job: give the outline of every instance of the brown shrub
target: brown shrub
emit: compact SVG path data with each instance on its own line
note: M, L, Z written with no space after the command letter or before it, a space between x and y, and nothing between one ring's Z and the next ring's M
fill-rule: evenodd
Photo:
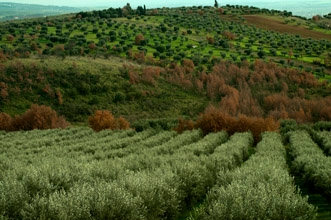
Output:
M206 39L208 42L208 43L213 45L215 42L214 37L208 36L207 35Z
M229 40L234 40L236 37L236 35L229 31L224 31L223 34L224 37Z
M116 118L117 122L117 129L123 130L128 129L130 128L130 124L124 117L120 116L117 120Z
M226 113L223 112L213 106L210 106L206 108L206 110L200 116L196 123L195 127L200 128L202 131L204 135L205 135L212 132L217 132L223 130L227 131L229 134L233 133L233 127L235 120Z
M12 124L14 130L23 130L44 129L64 128L70 125L69 124L62 116L59 117L56 112L56 111L49 107L44 105L38 106L40 105L33 104L30 109L27 110L23 115L19 116L17 116L13 119Z
M63 96L60 90L58 89L56 89L56 93L55 93L59 104L62 105L63 101Z
M110 111L106 110L98 110L96 111L95 111L94 115L89 117L88 119L89 125L92 129L96 131L100 131L106 129L114 130L117 129L129 129L130 127L130 125L128 121L122 117L119 117L117 120Z
M9 115L3 112L1 113L0 114L0 130L9 131L11 131L13 129L12 126L12 117Z
M182 62L182 66L184 69L186 74L189 73L190 73L194 72L195 66L193 61L189 59L184 59Z
M240 115L237 117L233 117L212 106L210 106L201 114L199 118L196 122L195 127L201 129L204 135L205 135L211 132L217 132L222 130L226 131L230 135L231 135L237 132L242 132L251 131L253 135L256 144L260 140L260 136L262 132L269 131L274 131L278 130L279 126L278 122L271 118L253 117L249 117L244 115Z
M135 37L135 43L136 45L140 45L143 40L144 40L144 36L141 34L137 34Z
M156 80L160 75L160 68L158 67L154 67L148 66L142 70L142 74L141 79L146 83L150 84L154 86L156 86Z
M104 110L98 110L96 111L95 111L94 115L89 117L88 119L89 125L92 129L96 131L100 131L104 129L112 129L112 130L116 128L116 121L113 115L110 111Z

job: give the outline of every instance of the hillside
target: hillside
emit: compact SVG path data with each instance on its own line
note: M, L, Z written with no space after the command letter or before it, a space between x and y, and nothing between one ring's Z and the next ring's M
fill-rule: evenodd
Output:
M88 116L98 109L109 109L116 115L122 115L131 122L144 119L158 119L162 118L173 120L181 117L195 119L211 104L232 116L245 115L252 117L271 117L276 120L284 118L293 118L300 122L312 122L331 119L331 90L330 83L331 77L330 30L324 25L331 21L326 17L310 20L293 16L288 12L227 5L221 8L207 7L192 7L149 9L141 5L135 10L128 4L121 8L104 10L51 17L1 23L0 60L1 105L0 110L13 116L24 112L32 103L48 105L72 122L86 122Z
M0 21L3 21L17 19L23 19L39 17L52 16L56 15L72 13L77 12L82 10L83 9L73 7L57 6L48 6L33 4L24 4L9 2L0 2Z

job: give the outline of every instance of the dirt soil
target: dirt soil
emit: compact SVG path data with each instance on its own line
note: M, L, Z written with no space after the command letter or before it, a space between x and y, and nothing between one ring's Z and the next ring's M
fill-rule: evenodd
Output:
M305 38L320 39L324 39L331 40L331 34L327 34L311 30L308 29L302 26L294 26L286 24L280 21L275 20L271 18L263 17L265 16L253 15L244 15L243 17L245 18L247 23L253 25L254 25L259 28L276 31L282 33L287 33L296 35L297 34Z

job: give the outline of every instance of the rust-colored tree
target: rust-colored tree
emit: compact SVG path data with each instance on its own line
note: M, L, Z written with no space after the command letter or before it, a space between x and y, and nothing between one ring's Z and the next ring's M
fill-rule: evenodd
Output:
M206 108L206 109L200 116L196 123L195 127L200 128L205 135L212 132L217 132L223 130L227 131L230 134L235 133L234 129L232 129L232 124L233 126L235 122L234 118L230 117L228 114L223 112L217 108L213 106L210 106Z
M207 36L206 39L209 44L213 45L215 42L214 37L210 36Z
M116 118L117 122L117 129L122 130L130 129L130 124L124 117L120 116L117 120Z
M149 67L145 67L142 71L142 73L141 77L143 82L150 84L154 86L156 86L156 80L160 75L160 69L161 68L157 67L147 66Z
M141 34L137 34L135 37L135 44L137 45L141 45L144 40L144 36Z
M100 131L105 129L109 129L113 130L117 127L115 118L111 112L107 110L99 110L95 111L94 115L89 117L88 119L89 125L92 129L96 131Z
M202 130L203 134L207 134L211 132L217 132L222 130L226 131L230 135L231 135L237 132L244 132L248 131L252 132L254 138L255 144L260 140L260 136L262 132L269 131L274 131L278 130L279 126L278 122L271 118L253 117L249 117L244 115L240 115L237 117L233 117L213 106L209 106L200 116L195 125L196 128L200 128Z
M188 73L192 73L194 71L195 67L194 62L192 60L188 59L184 59L182 62L182 66L184 69L186 74Z
M69 126L69 124L65 119L63 116L58 116L56 111L54 110L50 107L44 105L38 106L40 105L33 104L30 109L27 110L23 115L19 116L17 116L13 119L12 124L14 130L23 130L44 129L65 128Z
M229 40L234 40L236 38L235 34L231 33L233 32L228 31L224 31L223 34L224 37Z
M106 129L114 130L117 129L129 129L130 127L130 125L128 121L122 117L119 117L117 120L110 111L106 110L98 110L96 111L95 111L94 115L89 117L88 119L89 125L92 129L96 131L100 131Z
M13 130L12 123L12 117L9 115L3 112L1 113L0 114L0 130L8 131L12 131Z

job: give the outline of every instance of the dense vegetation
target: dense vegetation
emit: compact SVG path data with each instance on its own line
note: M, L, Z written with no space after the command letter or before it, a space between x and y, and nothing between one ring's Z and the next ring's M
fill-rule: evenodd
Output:
M242 115L250 117L271 118L275 120L293 118L300 122L313 122L331 119L330 80L330 35L322 32L320 22L328 22L328 16L311 19L297 18L286 12L228 5L221 8L205 7L194 7L150 9L140 5L135 11L127 4L123 8L89 12L82 12L72 15L1 23L0 60L0 93L1 111L13 116L24 112L33 104L50 106L70 122L87 122L87 118L100 109L107 109L117 116L124 116L132 123L137 120L163 117L172 120L181 117L195 119L210 104L217 106L221 111L235 117ZM299 33L293 35L259 28L250 24L249 16L253 15L262 21L266 18L283 21L285 26L293 28L293 19L301 19L304 24L298 26L304 29L303 34L312 34L310 38L301 37Z

